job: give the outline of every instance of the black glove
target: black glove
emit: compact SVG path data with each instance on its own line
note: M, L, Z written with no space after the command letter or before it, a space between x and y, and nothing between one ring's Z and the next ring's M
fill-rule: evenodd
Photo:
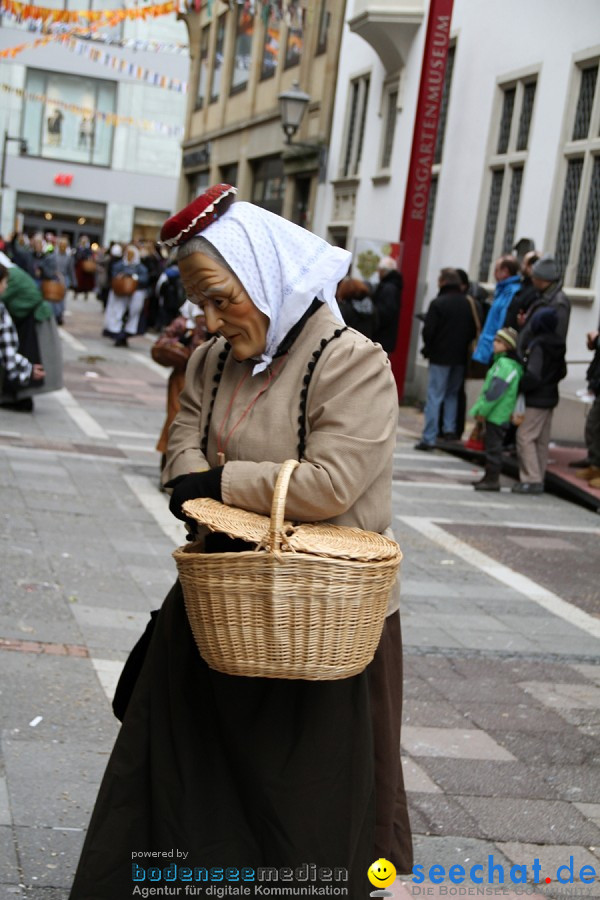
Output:
M222 503L221 481L223 466L219 466L205 471L178 476L165 484L165 488L172 488L173 492L170 500L169 509L176 518L194 525L185 515L182 510L183 503L188 500L200 498L211 498Z

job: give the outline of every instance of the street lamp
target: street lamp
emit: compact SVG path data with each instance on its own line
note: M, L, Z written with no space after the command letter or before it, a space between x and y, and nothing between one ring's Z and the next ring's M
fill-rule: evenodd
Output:
M294 82L291 89L280 94L278 98L280 107L280 112L282 127L286 137L286 143L291 144L292 138L298 130L305 110L310 100L310 96L300 90L298 82Z
M4 188L8 186L5 182L6 151L8 142L18 142L20 146L19 151L20 155L25 155L28 151L27 141L23 138L10 136L7 131L5 131L3 140L2 157L0 168L0 230L1 232L2 211L4 192Z
M27 141L23 138L10 136L7 131L4 132L1 170L0 175L0 189L8 186L5 182L6 151L8 142L18 142L20 145L19 151L20 155L25 155L28 151Z

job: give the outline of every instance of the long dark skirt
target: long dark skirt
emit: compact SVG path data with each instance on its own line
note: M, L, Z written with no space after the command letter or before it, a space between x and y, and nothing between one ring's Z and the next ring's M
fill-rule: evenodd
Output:
M196 647L186 617L180 586L176 583L162 606L142 671L135 688L101 786L71 893L71 900L119 900L133 896L132 865L166 867L172 860L131 855L147 851L187 853L185 865L204 868L287 867L311 866L348 869L349 898L368 895L367 870L375 854L375 780L373 743L368 673L337 682L284 681L227 676L207 668ZM388 800L388 818L402 820L405 810L393 794ZM407 821L402 837L405 852L411 853ZM399 729L393 742L398 747Z

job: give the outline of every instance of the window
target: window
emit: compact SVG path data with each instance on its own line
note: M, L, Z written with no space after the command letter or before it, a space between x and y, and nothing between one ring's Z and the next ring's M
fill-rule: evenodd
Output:
M234 53L234 59L230 92L235 93L244 89L248 82L251 59L254 22L254 13L242 5L238 6L236 34Z
M237 186L238 174L238 163L233 163L220 168L220 179L221 183L229 184L233 186Z
M269 16L265 26L264 34L262 60L261 67L261 80L272 77L275 73L277 66L279 56L281 20L274 6L270 4L269 9Z
M208 59L209 47L210 25L207 25L202 29L200 41L200 52L198 82L196 102L196 109L202 109L204 102L208 78Z
M220 91L221 78L224 61L224 48L227 18L226 12L219 17L217 24L217 33L215 51L215 55L213 64L211 88L210 95L210 102L212 103L218 100Z
M580 64L576 70L578 98L565 149L564 185L555 245L555 257L565 283L580 288L590 288L597 253L600 218L600 97L599 62L595 60Z
M28 152L32 155L94 165L107 166L111 165L113 128L109 118L115 111L117 86L114 82L29 69L26 78L26 96L23 109L22 136L28 142ZM41 99L32 99L31 94L38 95Z
M321 0L317 40L316 55L319 55L325 53L327 49L327 39L330 20L330 12L327 10L328 0Z
M278 155L259 160L254 165L252 197L252 202L261 207L277 214L282 214L285 189L285 178L282 158Z
M289 5L287 11L287 21L288 25L287 30L285 61L285 67L286 69L299 64L303 47L303 19L304 11L300 6L299 0L289 0Z
M390 169L394 137L398 112L398 102L399 90L397 81L390 85L387 85L384 89L384 105L382 145L380 164L380 168L385 170Z
M191 175L187 176L189 189L189 203L207 190L210 185L210 172L207 168L207 170L195 173Z
M355 176L359 171L362 151L370 83L370 76L366 75L351 81L349 95L349 105L347 115L347 123L340 174L344 177Z
M485 282L493 279L491 269L496 258L513 251L520 198L528 147L536 88L536 76L528 76L500 86L496 115L493 122L492 149L488 164L487 187L484 191L487 203L478 270L478 279Z

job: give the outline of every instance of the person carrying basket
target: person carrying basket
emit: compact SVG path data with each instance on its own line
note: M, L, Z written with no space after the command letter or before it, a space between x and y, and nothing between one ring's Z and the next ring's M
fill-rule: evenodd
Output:
M367 868L380 856L392 862L400 874L412 871L412 847L399 752L402 697L402 658L398 589L392 590L374 658L359 674L335 680L233 676L209 667L195 645L180 584L175 583L157 614L137 678L123 706L123 723L104 776L70 897L74 900L131 896L133 853L178 850L194 877L223 879L269 870L288 883L331 885L336 872L351 899L368 895ZM285 519L303 523L329 523L390 535L392 467L397 425L397 394L387 355L364 336L344 326L335 298L336 286L348 271L350 253L251 203L234 202L235 187L217 184L162 226L161 241L178 249L178 262L188 298L203 308L208 332L215 335L192 353L177 415L170 429L163 483L172 490L170 509L179 519L190 520L190 501L206 498L268 517L282 463L293 458L298 462L290 476L285 501ZM227 543L216 546L199 534L206 551L227 549ZM258 881L248 878L246 886L258 889Z

